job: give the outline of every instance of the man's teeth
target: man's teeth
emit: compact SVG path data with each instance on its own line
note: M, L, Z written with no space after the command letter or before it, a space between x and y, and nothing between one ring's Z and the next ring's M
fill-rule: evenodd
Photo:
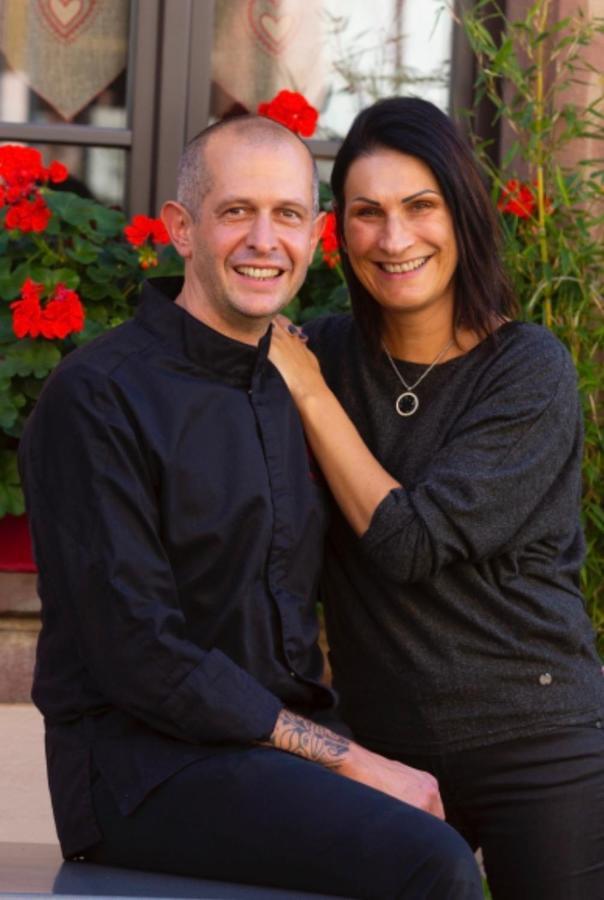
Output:
M260 279L268 279L277 277L280 273L281 270L277 268L264 268L245 266L239 266L235 268L237 272L245 276Z
M421 267L430 257L426 256L427 257L418 258L405 263L392 264L390 263L381 263L380 265L386 272L394 274L403 273L415 270Z

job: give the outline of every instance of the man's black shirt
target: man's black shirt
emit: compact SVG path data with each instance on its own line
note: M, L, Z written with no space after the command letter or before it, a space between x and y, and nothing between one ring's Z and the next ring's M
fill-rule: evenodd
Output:
M314 605L324 528L324 509L299 420L283 380L267 358L269 335L255 348L214 332L173 303L180 280L146 283L135 318L70 355L49 379L22 436L20 459L37 562L43 616L32 697L46 719L49 778L59 835L65 854L73 854L100 839L90 804L90 770L94 765L109 784L123 813L134 809L154 786L194 759L217 752L226 742L248 743L269 737L283 704L307 714L333 706L333 693L319 683L322 667Z

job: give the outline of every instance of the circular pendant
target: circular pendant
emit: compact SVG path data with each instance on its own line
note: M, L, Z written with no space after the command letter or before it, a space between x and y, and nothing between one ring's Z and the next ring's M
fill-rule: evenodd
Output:
M397 398L395 405L396 410L399 415L404 417L409 416L415 413L419 406L419 401L417 395L411 391L406 391Z

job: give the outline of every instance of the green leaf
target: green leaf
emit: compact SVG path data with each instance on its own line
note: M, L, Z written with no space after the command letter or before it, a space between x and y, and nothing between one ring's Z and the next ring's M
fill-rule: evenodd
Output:
M496 67L501 67L507 64L514 51L514 47L511 38L508 38L503 41L499 49L495 54L493 58L493 65Z
M0 392L0 428L5 430L12 428L18 419L20 406L15 401L15 399L7 387Z
M158 266L153 273L153 277L167 277L182 276L184 272L184 263L181 257L172 248L168 248L168 250L160 255ZM142 276L139 283L142 285ZM169 252L171 250L174 252Z
M556 184L562 201L565 206L570 207L571 205L571 200L567 190L565 180L561 169L559 165L555 165L555 174Z
M97 262L100 254L100 248L90 241L79 236L75 236L71 247L66 248L66 255L73 260L83 265L86 265Z
M135 269L139 269L139 261L137 252L129 245L124 244L124 245L117 244L111 248L112 256Z
M19 295L23 284L30 273L30 268L28 263L22 263L15 268L13 272L6 275L0 275L0 298L7 300L11 300L16 299Z
M105 285L108 291L109 272L106 269L96 265L87 266L86 273L87 279L96 284Z
M125 217L121 212L107 208L97 204L95 210L94 217L94 221L97 231L102 235L108 237L112 237L121 233L126 223Z
M54 191L48 191L45 196L52 211L65 222L79 231L91 237L96 232L101 238L114 237L120 234L125 224L125 218L122 212L109 209L97 202L68 192Z
M94 218L94 213L98 204L93 201L70 192L48 190L45 194L45 199L54 214L65 221L65 222L74 226L79 226L87 224Z
M72 290L77 290L80 283L80 278L76 271L66 268L59 268L50 272L51 284L51 288L54 288L57 284L62 283L68 288Z
M12 362L16 375L23 376L33 375L37 378L43 378L57 365L61 358L61 352L55 344L42 338L38 339L25 338L19 341L7 351L6 358L7 362Z
M96 283L87 281L81 285L80 295L82 299L86 304L90 301L95 302L99 302L108 298L109 294L107 283L102 280ZM89 271L87 271L85 275L89 276Z

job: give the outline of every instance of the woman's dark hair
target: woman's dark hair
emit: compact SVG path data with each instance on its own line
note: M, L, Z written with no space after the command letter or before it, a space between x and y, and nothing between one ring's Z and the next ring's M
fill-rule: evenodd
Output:
M429 101L410 97L395 97L378 101L357 116L336 156L331 178L339 236L342 244L344 212L344 189L349 168L357 158L385 148L416 157L428 166L438 182L452 218L458 253L458 263L455 275L455 325L467 327L484 337L491 332L495 321L514 315L517 307L500 255L500 233L493 205L485 187L475 158L449 118ZM343 266L350 292L354 315L371 346L376 350L380 347L380 307L356 277L343 247Z

